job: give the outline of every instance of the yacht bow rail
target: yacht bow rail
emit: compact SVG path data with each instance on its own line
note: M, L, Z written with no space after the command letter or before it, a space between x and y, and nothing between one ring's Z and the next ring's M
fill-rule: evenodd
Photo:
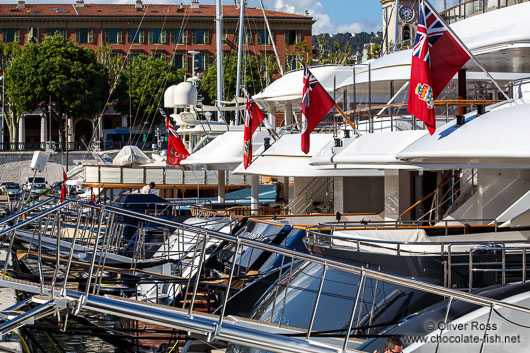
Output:
M58 251L52 283L45 283L42 274L39 283L22 281L6 277L0 279L0 286L50 296L54 299L67 299L66 309L78 314L84 309L152 323L191 332L208 341L217 340L277 352L343 352L350 348L350 337L355 321L368 320L361 315L362 294L368 278L437 295L455 300L459 300L486 307L501 307L530 314L530 308L524 307L407 278L290 249L277 245L188 224L181 223L109 205L94 205L71 201L67 201L25 221L4 230L2 234L10 234L12 240L16 229L35 221L41 223L43 218L55 212L58 221L61 212L68 206L78 207L78 215L85 208L92 209L92 214L97 216L97 230L92 252L85 260L89 273L85 293L66 290L66 281L69 275L76 235L72 236L71 252L66 256ZM235 259L241 259L240 252L245 248L259 250L280 257L290 270L283 272L288 281L280 285L289 287L294 261L304 261L322 266L321 284L325 279L327 270L331 269L359 276L350 315L349 324L344 337L332 344L319 342L319 336L312 328L318 312L319 299L323 293L321 285L312 308L311 320L307 327L295 330L303 333L298 337L289 337L284 334L293 331L289 328L267 322L251 322L225 315L226 304L233 290L235 270L238 266ZM118 216L134 218L139 221L195 234L197 244L193 258L198 259L193 271L188 272L187 285L191 300L184 300L182 309L140 302L128 299L103 297L98 295L109 247L113 225ZM232 260L228 277L225 277L225 295L219 315L204 314L194 310L194 303L205 275L205 269L207 244L210 239L225 242L233 246ZM40 239L42 230L49 231L47 226L34 229L35 236ZM57 274L61 270L65 279L62 286L57 283ZM62 234L56 226L51 228L60 240ZM67 267L59 266L66 258ZM278 280L282 274L280 270Z

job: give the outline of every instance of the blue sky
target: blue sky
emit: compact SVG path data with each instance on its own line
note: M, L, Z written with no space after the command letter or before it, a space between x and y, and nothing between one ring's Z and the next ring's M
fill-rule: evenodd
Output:
M313 34L326 33L348 32L355 33L363 31L369 32L382 30L381 7L379 0L263 0L265 7L269 9L303 14L307 10L316 21L313 27ZM182 2L189 5L190 0L142 0L147 4L178 4ZM73 4L76 0L26 0L26 3L66 3ZM134 3L136 0L85 0L86 3ZM248 0L248 6L259 7L259 0ZM203 4L214 4L215 0L198 0ZM234 4L234 0L222 0L224 4ZM458 0L446 0L449 7ZM3 3L17 3L17 0L4 0ZM443 3L443 0L431 0L437 5Z

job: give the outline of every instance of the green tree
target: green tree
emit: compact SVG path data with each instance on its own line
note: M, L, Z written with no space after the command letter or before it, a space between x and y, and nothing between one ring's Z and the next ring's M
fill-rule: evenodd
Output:
M371 59L379 58L381 54L381 44L377 43L371 43L367 53L367 58L368 60Z
M128 61L120 73L116 88L112 97L116 110L122 114L129 115L129 109L131 109L131 121L132 125L148 122L152 124L160 122L162 118L156 113L157 109L163 105L163 97L166 88L182 81L184 77L184 70L178 70L169 62L161 58L139 56ZM128 105L131 101L131 107Z
M245 87L250 94L253 95L263 90L272 79L274 75L278 75L279 71L277 63L271 55L265 56L263 55L257 56L246 55L242 63L241 78L241 86ZM224 100L227 101L234 99L236 86L237 74L237 57L233 56L229 57L225 57L223 61L223 82ZM216 65L211 65L208 69L204 77L200 82L199 87L199 91L203 96L205 104L214 105L217 95L217 69Z
M45 37L42 42L25 44L19 55L15 56L6 73L7 92L14 116L20 117L20 114L31 112L40 107L43 111L48 112L49 106L48 102L51 100L52 115L59 123L63 123L63 116L93 118L102 111L108 98L109 90L108 72L102 64L98 63L95 52L91 49L78 46L73 42L57 35Z
M104 45L99 47L96 51L96 56L99 63L103 64L106 68L108 72L109 76L109 81L111 85L111 89L114 90L118 82L119 77L121 71L123 67L124 61L123 57L119 55L112 55L112 49L108 46Z
M15 42L5 43L0 43L0 67L1 73L3 77L3 85L7 85L7 78L6 71L11 65L14 59L21 51L19 46ZM11 113L11 109L9 109L10 104L8 95L4 95L4 121L5 125L7 125L10 137L12 142L16 142L14 138L16 134L15 126L18 124L18 120L16 120L16 115Z

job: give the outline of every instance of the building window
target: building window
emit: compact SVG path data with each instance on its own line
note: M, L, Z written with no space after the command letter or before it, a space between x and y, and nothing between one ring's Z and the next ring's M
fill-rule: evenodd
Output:
M208 65L209 56L206 54L196 54L195 57L195 69L199 71L204 71L207 69Z
M296 55L286 55L285 60L285 65L286 71L294 70L298 68L298 62L296 58Z
M188 69L188 59L187 54L181 53L179 54L175 54L174 59L174 65L176 69L184 69L186 72Z
M30 27L29 29L28 27L28 36L27 38L28 42L34 42L38 41L38 28L34 27Z
M188 32L187 30L175 29L172 31L171 32L172 37L171 39L172 43L177 44L187 44L188 42Z
M120 29L106 29L105 32L105 42L108 44L122 44L123 42L123 31Z
M259 29L257 32L257 36L258 44L261 45L266 45L264 44L270 45L271 43L271 42L268 30L266 29Z
M192 31L192 43L195 44L209 44L209 30L203 29L195 29L193 30Z
M250 30L246 29L243 38L243 44L253 44L253 39L252 34ZM239 38L239 31L236 31L235 33L236 39L235 38L236 42Z
M286 30L285 33L285 44L287 45L300 44L301 42L301 34L300 30Z
M92 29L84 28L80 28L76 30L76 42L82 44L92 44L93 42L93 31Z
M128 42L131 44L144 44L145 42L145 33L143 29L129 29L128 32Z
M165 53L153 53L152 56L154 58L161 59L165 61L167 60L166 57L167 57Z
M63 37L65 36L65 30L60 28L49 28L46 30L47 36L52 36L56 34L58 34Z
M403 28L403 36L402 40L405 41L407 41L411 39L412 38L411 34L411 30L409 25L405 25Z
M245 30L244 40L244 44L253 44L253 36L251 30Z
M228 33L226 28L223 28L222 38L222 42L223 44L227 44Z
M150 29L149 32L149 43L152 44L166 44L166 30L164 29L160 29L156 28L154 29Z
M10 28L6 28L4 29L3 30L3 41L4 43L9 42L15 42L19 43L20 41L20 30L18 29Z

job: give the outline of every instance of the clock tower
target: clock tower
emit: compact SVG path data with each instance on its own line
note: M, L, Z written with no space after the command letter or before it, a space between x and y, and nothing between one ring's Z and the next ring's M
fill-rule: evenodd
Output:
M418 1L410 0L380 0L382 6L383 26L383 52L391 51L396 43L400 46L408 42L412 45L411 41L415 39L418 17Z

